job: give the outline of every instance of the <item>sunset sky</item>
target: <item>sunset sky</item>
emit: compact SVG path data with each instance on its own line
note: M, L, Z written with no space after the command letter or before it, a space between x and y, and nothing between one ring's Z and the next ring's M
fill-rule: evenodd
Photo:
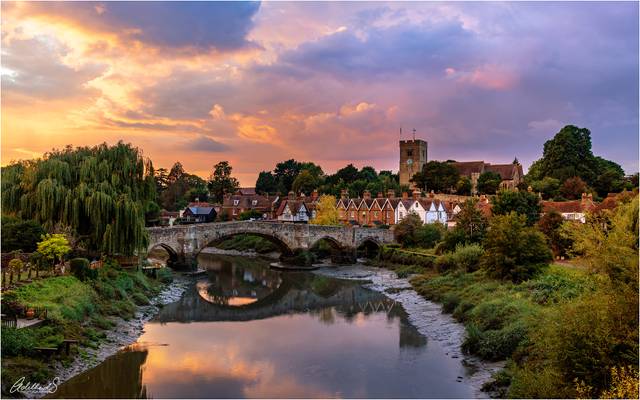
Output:
M143 148L156 167L168 167L180 160L188 171L207 177L214 163L229 159L241 184L252 187L259 171L272 169L276 162L290 158L317 162L329 173L347 164L397 170L399 129L402 125L405 139L415 127L418 137L429 141L429 159L484 160L488 162L511 162L516 155L526 167L541 155L543 143L567 123L591 129L594 153L620 163L628 174L638 170L638 3L282 3L148 3L20 3L2 2L2 165L17 159L38 157L53 147L114 143L121 139Z

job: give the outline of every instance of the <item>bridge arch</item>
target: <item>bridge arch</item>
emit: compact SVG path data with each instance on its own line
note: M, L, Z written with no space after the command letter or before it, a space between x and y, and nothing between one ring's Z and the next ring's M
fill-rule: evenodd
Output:
M363 255L370 258L377 255L382 247L382 243L375 238L371 237L368 237L361 240L357 245L356 250L359 255Z
M258 236L268 240L279 248L282 254L289 255L293 254L293 251L285 241L276 235L248 230L241 232L235 232L223 234L214 238L205 238L201 241L202 245L197 249L194 254L196 258L201 253L204 248L214 246L224 241L240 235L249 235Z
M154 243L149 247L147 251L147 255L149 256L153 250L158 249L163 249L168 255L168 263L176 263L178 260L178 252L169 245L165 243L159 242L161 243Z
M311 243L310 244L309 248L313 248L320 244L321 243L328 243L332 246L331 247L337 250L343 250L344 246L336 239L333 237L324 235Z

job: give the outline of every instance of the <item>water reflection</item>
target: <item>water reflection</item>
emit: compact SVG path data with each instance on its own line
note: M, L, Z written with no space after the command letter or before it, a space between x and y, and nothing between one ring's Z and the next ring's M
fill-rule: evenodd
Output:
M446 356L436 343L431 344L410 324L402 307L382 294L368 290L358 283L305 273L284 273L267 270L268 264L254 259L225 257L214 260L208 278L197 281L178 302L165 306L155 320L146 324L140 343L164 343L168 346L146 346L144 360L130 361L132 350L120 353L94 369L63 385L57 395L68 397L242 398L247 397L281 398L386 397L473 397L471 390L455 379L464 373L459 362ZM244 304L232 303L243 297L253 300ZM115 366L127 364L128 373Z
M215 304L234 307L247 305L253 303L275 291L281 285L282 281L279 273L268 268L265 268L264 261L259 259L255 260L248 258L242 263L234 262L233 258L203 253L198 258L199 267L209 271L208 279L197 281L196 288L199 295L208 302Z

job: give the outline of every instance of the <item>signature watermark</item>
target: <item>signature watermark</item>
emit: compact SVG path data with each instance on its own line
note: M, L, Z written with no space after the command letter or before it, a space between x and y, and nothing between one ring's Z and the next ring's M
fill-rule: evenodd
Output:
M10 393L48 393L50 394L56 392L60 383L61 379L58 377L53 378L49 383L45 384L38 383L34 383L26 381L26 377L23 376L16 381L10 389Z

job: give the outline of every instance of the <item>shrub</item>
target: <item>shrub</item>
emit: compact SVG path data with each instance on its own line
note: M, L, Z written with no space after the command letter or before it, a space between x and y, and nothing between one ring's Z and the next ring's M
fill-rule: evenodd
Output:
M421 226L415 231L414 236L414 245L419 246L425 248L430 248L434 247L436 243L440 240L446 228L442 224L438 223L431 223L429 224L425 224Z
M150 301L147 296L146 297L143 293L137 292L136 292L132 294L132 298L136 305L146 305L150 304Z
M457 306L459 305L460 301L460 300L459 296L455 293L449 293L445 294L442 300L442 309L443 313L452 313Z
M30 334L29 330L24 329L8 328L2 327L2 335L0 335L2 352L3 356L27 355L32 353L35 346L35 342L34 337Z
M396 241L404 247L412 246L416 244L416 235L417 231L421 228L423 224L421 218L415 213L411 212L406 216L395 226L394 230L394 234Z
M90 269L90 263L88 259L84 258L75 258L70 261L70 269L72 274L77 278L82 281L89 279L96 279L98 275L98 271Z
M439 272L444 272L454 270L457 266L455 258L452 253L446 253L436 258L434 264L436 268Z
M460 245L460 244L456 246L456 249L453 255L454 262L456 263L457 267L467 272L471 272L476 271L479 267L481 258L484 253L484 249L480 245L476 244Z
M497 215L493 217L484 243L485 253L482 259L482 265L487 271L490 276L500 279L509 279L516 283L529 279L542 269L545 263L551 261L552 257L543 234L536 229L527 227L525 217L512 212L508 215Z

